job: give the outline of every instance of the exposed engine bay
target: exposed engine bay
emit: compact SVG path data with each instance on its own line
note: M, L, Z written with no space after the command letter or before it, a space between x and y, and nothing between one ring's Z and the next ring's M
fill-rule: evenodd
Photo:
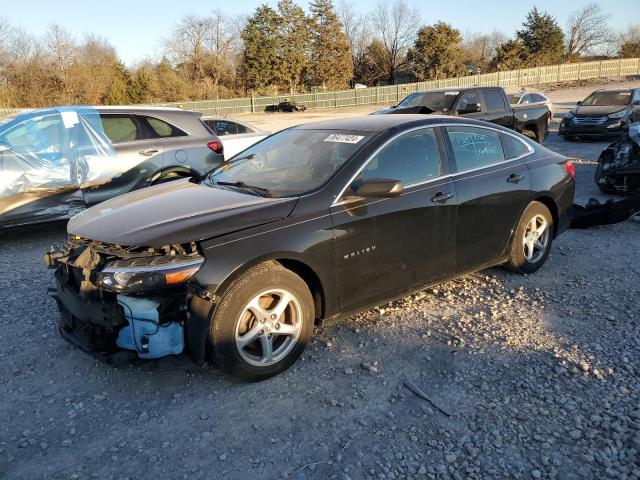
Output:
M603 150L599 158L595 177L595 181L599 188L605 193L633 194L640 191L640 121L630 125L627 132L621 140L613 143Z
M60 252L51 248L44 258L47 265L56 269L54 294L60 311L59 328L62 336L84 350L107 357L121 350L136 352L138 358L155 359L170 355L177 355L185 351L185 329L189 316L189 301L195 291L187 282L204 262L195 243L184 245L168 245L161 248L126 247L87 240L71 235ZM196 359L201 362L203 355L199 354Z

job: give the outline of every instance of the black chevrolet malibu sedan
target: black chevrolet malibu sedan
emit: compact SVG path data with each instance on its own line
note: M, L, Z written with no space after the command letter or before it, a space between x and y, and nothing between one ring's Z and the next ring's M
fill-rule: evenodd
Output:
M358 311L427 285L494 265L505 265L516 272L533 273L546 261L554 238L567 228L575 187L573 166L567 159L507 129L474 120L416 115L389 115L329 121L298 126L270 136L199 179L177 181L126 194L89 209L70 220L65 248L46 253L47 263L55 268L55 296L61 312L60 332L83 348L109 355L121 349L135 351L140 358L155 358L184 352L199 363L208 358L232 374L251 380L267 378L288 368L303 351L318 320Z

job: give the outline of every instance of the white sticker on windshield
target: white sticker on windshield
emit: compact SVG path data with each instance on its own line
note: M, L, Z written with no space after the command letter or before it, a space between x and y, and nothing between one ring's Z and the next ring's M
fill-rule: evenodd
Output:
M459 93L459 91L448 91L443 93L445 94L443 95L458 95Z
M363 136L353 135L339 134L331 134L323 141L328 142L343 143L356 144L365 137Z
M72 127L79 123L79 121L78 116L76 111L61 111L60 114L62 118L65 129L74 128Z

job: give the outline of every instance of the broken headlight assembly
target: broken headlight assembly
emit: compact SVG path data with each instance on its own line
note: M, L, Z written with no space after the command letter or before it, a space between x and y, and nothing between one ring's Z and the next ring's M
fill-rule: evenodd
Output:
M169 256L147 257L113 261L107 264L97 275L96 283L100 287L113 292L126 295L158 291L168 287L174 287L179 286L190 279L201 267L205 259L199 255L182 255L180 256Z

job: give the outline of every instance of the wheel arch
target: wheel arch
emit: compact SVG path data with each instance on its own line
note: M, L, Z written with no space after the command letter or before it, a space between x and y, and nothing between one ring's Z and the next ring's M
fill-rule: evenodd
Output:
M174 165L172 166L164 167L158 170L151 175L148 179L146 183L148 185L153 185L153 183L163 176L169 173L177 173L184 177L190 177L197 176L199 173L193 169L187 166Z
M559 214L557 204L551 195L546 193L537 196L531 200L531 202L536 201L541 203L545 205L549 210L552 216L554 229L553 234L554 239L557 235L557 231L559 224Z
M277 263L300 276L307 285L311 293L314 302L315 316L316 320L324 318L327 312L327 307L326 288L317 267L311 265L309 261L299 254L288 252L280 252L258 257L242 264L225 277L215 289L215 294L220 295L228 289L230 285L250 269L264 263L272 262Z

